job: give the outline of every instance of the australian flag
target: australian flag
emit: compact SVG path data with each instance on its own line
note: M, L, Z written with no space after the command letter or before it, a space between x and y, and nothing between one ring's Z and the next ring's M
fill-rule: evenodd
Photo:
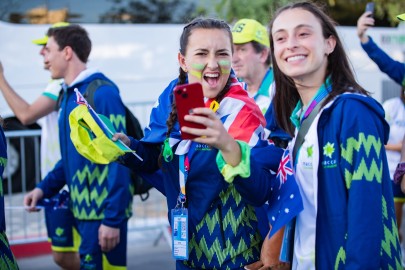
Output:
M89 112L97 124L102 130L107 137L111 138L116 131L110 129L114 126L108 127L100 117L106 118L105 117L98 114L93 109L88 102L79 91L76 87L74 90L76 94L76 102L77 104L87 106Z
M90 108L91 107L88 103L87 101L79 91L76 87L74 90L76 94L76 102L77 104L84 105Z
M269 221L272 227L270 235L271 236L281 228L291 221L295 217L297 216L299 212L303 210L302 200L299 189L294 177L289 149L287 148L283 153L277 173L277 181L278 185L274 185L273 188L271 197L268 202L269 203L268 212L267 212Z

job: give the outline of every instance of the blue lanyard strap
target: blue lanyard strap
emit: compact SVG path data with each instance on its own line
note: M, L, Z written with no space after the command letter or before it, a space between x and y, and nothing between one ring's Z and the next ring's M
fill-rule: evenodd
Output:
M178 199L179 203L184 204L186 200L186 184L188 175L189 167L189 160L187 154L185 154L179 156L179 179L180 191Z
M327 85L326 87L322 86L318 93L312 101L305 112L303 118L301 119L301 123L309 116L316 106L324 100L331 90L332 86L333 85Z

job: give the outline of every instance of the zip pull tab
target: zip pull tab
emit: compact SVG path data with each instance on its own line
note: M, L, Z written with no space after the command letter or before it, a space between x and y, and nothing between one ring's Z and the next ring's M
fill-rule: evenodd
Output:
M214 112L216 112L219 108L219 103L215 100L213 100L210 104L210 109Z

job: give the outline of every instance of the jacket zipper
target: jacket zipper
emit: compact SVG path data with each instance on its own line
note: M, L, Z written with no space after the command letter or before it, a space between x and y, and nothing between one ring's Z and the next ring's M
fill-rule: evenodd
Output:
M223 222L222 211L222 207L219 203L218 207L219 215L219 220L220 230L222 241L225 249L226 246L225 237Z

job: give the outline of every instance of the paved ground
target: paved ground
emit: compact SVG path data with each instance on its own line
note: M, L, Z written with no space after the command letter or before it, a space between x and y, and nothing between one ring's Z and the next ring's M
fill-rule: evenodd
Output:
M160 269L171 270L175 270L175 263L171 256L171 249L169 244L167 227L168 223L167 218L167 209L165 199L160 193L155 190L151 190L149 199L144 202L140 201L139 196L134 196L134 216L129 220L128 227L128 239L127 260L128 270L136 269L151 270ZM11 243L21 243L34 239L46 239L46 232L43 213L28 213L23 209L17 208L22 206L22 194L16 194L10 197L6 197L6 212L7 234ZM17 260L21 270L53 270L58 269L50 254L44 256L30 257Z
M147 270L154 270L158 269L173 270L175 269L174 261L171 256L171 250L169 245L162 234L158 239L160 232L159 230L152 230L139 233L131 234L132 236L128 243L127 260L128 270L138 269ZM17 261L21 270L53 270L58 269L55 263L54 263L51 255L42 256L20 259Z
M138 269L147 270L154 270L158 269L175 270L175 263L171 256L171 251L167 235L168 231L163 227L159 227L162 222L162 215L167 215L166 211L157 211L156 206L161 204L156 201L159 201L160 196L153 192L152 197L146 202L135 202L136 207L135 211L138 215L138 219L134 218L130 221L133 230L129 232L127 259L128 270ZM17 260L21 270L53 270L58 269L52 259L51 255L41 256L21 259ZM405 235L405 218L400 229L403 235ZM405 217L405 206L402 214ZM165 210L161 207L158 207L159 210ZM164 216L163 220L167 220Z

